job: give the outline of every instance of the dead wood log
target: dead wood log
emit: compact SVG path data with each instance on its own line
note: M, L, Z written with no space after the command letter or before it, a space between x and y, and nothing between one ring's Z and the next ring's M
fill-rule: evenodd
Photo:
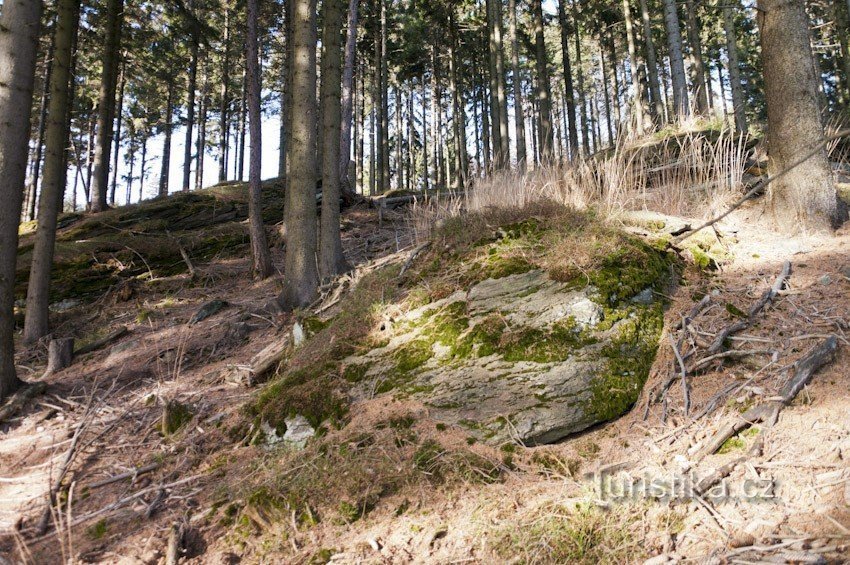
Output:
M73 359L74 349L74 338L62 338L60 339L53 339L49 342L48 351L48 364L44 376L52 375L54 373L70 366Z
M755 406L733 421L728 423L715 433L698 455L697 460L701 460L717 452L726 441L735 435L755 424L764 423L769 427L773 426L777 420L780 411L792 402L803 388L808 384L815 373L822 367L833 360L837 347L837 339L834 335L812 349L791 367L795 373L781 391L781 399L772 401Z
M292 348L292 333L290 331L279 339L272 343L252 357L248 364L234 367L230 380L249 386L253 386L259 383L263 377L274 369L281 363Z
M764 431L760 432L755 441L746 454L727 463L699 481L695 486L695 490L698 495L702 496L718 483L730 475L738 465L753 457L757 457L761 455L763 449L764 437Z
M0 424L17 414L24 406L28 402L32 399L44 393L47 387L46 383L40 382L31 384L27 384L11 397L7 403L0 408Z
M106 335L102 338L91 343L81 347L73 353L78 356L87 354L98 350L130 333L130 330L126 327L122 326Z
M174 522L172 525L169 535L165 561L166 565L176 565L179 561L182 551L183 540L185 531L185 523Z

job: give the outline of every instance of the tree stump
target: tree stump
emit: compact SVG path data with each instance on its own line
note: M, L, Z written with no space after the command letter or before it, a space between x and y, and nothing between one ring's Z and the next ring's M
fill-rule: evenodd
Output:
M74 338L63 338L61 339L54 339L50 341L48 349L48 364L45 376L52 374L70 366L73 358L74 342Z

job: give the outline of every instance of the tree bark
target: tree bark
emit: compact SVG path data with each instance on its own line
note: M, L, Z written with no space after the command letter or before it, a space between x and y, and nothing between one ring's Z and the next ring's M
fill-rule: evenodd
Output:
M643 133L645 129L645 117L644 113L642 85L640 80L636 46L634 36L633 21L630 4L630 0L623 0L623 10L626 29L628 51L631 68L632 92L632 104L635 127L639 133Z
M47 116L50 93L51 76L55 57L55 40L51 42L49 50L44 62L45 72L39 114L39 123L35 156L32 161L31 168L31 182L28 197L24 202L28 204L27 219L31 221L35 220L38 197L39 181L41 173L40 168L42 163L47 123Z
M496 28L497 23L496 4L499 0L486 0L486 19L488 35L488 41L490 97L490 114L491 136L493 147L493 161L495 169L503 169L506 165L507 161L503 152L503 144L501 138L501 106L499 98L499 88L498 84L500 80L497 61L497 54L498 50Z
M224 26L222 43L223 49L221 72L220 99L220 109L219 113L220 119L219 146L219 182L224 182L227 178L229 144L230 98L230 41L231 37L230 20L230 0L223 0L224 20ZM291 4L287 1L286 6Z
M458 78L457 44L457 25L453 11L450 15L449 70L450 88L453 106L453 125L455 152L455 164L458 181L458 188L464 188L468 175L468 164L465 105Z
M92 192L92 212L99 212L108 209L107 198L108 194L109 166L113 137L113 127L122 29L123 25L123 0L107 0L107 15L105 27L105 40L103 52L103 68L99 98L97 141L95 146L94 169Z
M748 130L743 87L740 74L740 67L737 44L737 38L734 19L734 9L731 3L738 0L724 0L723 15L723 20L727 51L730 88L732 93L733 108L735 120L736 130L739 134L746 134Z
M182 192L188 192L191 187L191 175L192 155L193 135L195 123L195 110L199 52L199 31L197 28L197 24L194 20L194 14L190 14L193 20L188 23L191 29L190 46L190 58L187 85L187 112L186 133L184 149ZM193 9L189 3L189 10Z
M581 54L580 25L578 7L578 0L572 0L572 12L574 28L574 44L576 52L576 60L578 87L580 110L580 114L582 133L582 146L585 155L590 155L590 145L588 127L587 107L585 93L583 68Z
M387 0L380 0L381 7L380 16L381 20L380 35L381 49L380 70L381 118L381 160L380 164L382 185L377 188L382 192L386 191L390 184L390 178L389 129L389 86L388 63L388 37Z
M124 96L126 85L126 63L122 61L120 68L117 91L115 118L113 150L111 180L108 202L110 206L114 206L115 202L118 179L118 166L120 154L120 147L122 140L122 119L124 100Z
M558 12L561 30L561 43L564 66L566 110L568 123L568 141L570 153L570 160L573 161L578 158L579 150L579 145L577 127L575 95L569 50L569 23L567 17L565 4L567 0L559 0Z
M554 137L553 137L551 97L548 64L548 59L545 42L543 17L541 0L532 0L533 22L534 22L537 80L537 89L539 124L540 150L541 162L546 163L551 162L553 158Z
M810 43L809 22L803 3L783 0L758 0L765 91L768 117L768 172L772 176L782 172L821 143L824 135L818 97L820 80L815 65ZM770 205L778 227L784 231L831 232L832 222L837 219L837 201L835 187L826 152L823 148L814 156L771 185L769 192Z
M33 256L28 284L24 339L24 343L33 343L49 333L49 294L58 216L61 210L64 197L67 173L67 160L66 149L69 138L69 110L72 52L72 48L79 21L80 0L61 0L57 6L58 14L55 35L55 56L50 86L50 99L46 132L46 151L42 186L39 204L38 225L33 250Z
M249 211L249 225L252 255L252 270L255 278L264 279L272 275L273 271L270 253L262 215L261 188L262 145L261 132L261 91L258 32L259 22L259 0L247 0L247 35L246 44L248 104L250 127ZM188 179L184 173L184 191Z
M322 42L324 49L322 57L321 84L321 94L323 109L322 141L324 146L322 169L322 205L320 225L319 275L324 282L350 269L345 260L342 247L340 228L340 212L341 180L340 167L342 102L341 83L342 72L341 65L341 47L340 34L343 18L344 0L324 0L322 8L324 24Z
M676 0L664 0L664 12L671 72L674 105L673 116L680 119L688 116L690 111L689 98L683 56L683 48L679 18L677 8Z
M316 0L294 0L292 26L293 38L292 79L293 109L292 114L290 180L286 194L285 221L287 233L284 288L279 298L280 305L287 311L308 305L315 297L318 285L318 273L316 265L316 146L316 50L317 42L316 19Z
M60 339L54 339L50 341L48 348L48 362L45 374L46 376L62 370L70 366L73 360L74 348L74 338L64 338Z
M525 123L523 108L522 77L520 72L518 39L517 34L516 0L509 0L508 12L509 28L509 41L511 45L511 58L513 90L515 114L515 135L517 150L517 164L520 174L525 174L527 167Z
M687 21L688 21L687 31L691 52L691 79L693 86L693 90L697 113L701 115L707 115L709 110L709 105L705 77L706 76L700 34L701 25L696 13L697 9L694 0L686 0Z
M174 89L172 81L168 81L164 131L165 135L158 192L158 197L164 197L168 195L169 191L169 184L171 149L173 122L173 105Z
M14 359L14 306L15 296L14 291L18 241L18 230L25 187L31 115L42 2L29 0L6 0L0 12L0 200L3 204L0 208L0 403L23 384L16 375Z
M342 181L342 192L354 193L355 189L351 185L349 178L349 165L351 161L351 153L354 89L354 71L356 59L359 6L359 0L349 0L347 28L342 77L341 122L339 161L339 174Z

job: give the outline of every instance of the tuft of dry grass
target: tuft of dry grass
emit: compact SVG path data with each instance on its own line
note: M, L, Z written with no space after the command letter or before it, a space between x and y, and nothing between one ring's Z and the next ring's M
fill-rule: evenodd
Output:
M672 215L699 217L712 217L742 195L743 179L751 141L724 126L717 129L683 131L639 139L624 137L612 148L570 164L540 167L523 175L513 171L497 172L476 182L464 193L446 193L429 198L411 209L409 220L417 242L428 241L436 229L452 218L465 217L473 213L515 210L519 211L541 206L546 203L574 210L596 210L602 218L616 218L624 212L636 210L652 210Z

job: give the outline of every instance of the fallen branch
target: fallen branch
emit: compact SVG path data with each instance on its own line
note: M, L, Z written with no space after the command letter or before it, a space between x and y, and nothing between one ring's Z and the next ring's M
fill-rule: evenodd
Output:
M74 354L78 356L87 354L98 350L128 334L131 331L126 327L122 326L100 339L84 346L76 350Z
M807 384L818 370L832 360L837 349L837 340L836 336L831 336L806 354L793 365L794 374L781 391L781 399L758 405L748 410L736 420L727 424L715 433L698 455L697 461L717 452L724 443L730 438L753 425L764 422L770 427L774 425L782 409L790 404Z
M753 318L757 315L770 303L774 300L785 286L787 281L791 274L791 263L787 261L783 264L782 271L773 284L750 309L746 320L741 320L725 328L719 333L714 341L707 351L710 356L720 352L723 349L725 341L731 336L747 328L752 324Z
M290 351L292 347L292 333L288 332L259 352L251 359L247 365L235 366L231 380L251 386L257 384L264 375L277 367L283 360Z

